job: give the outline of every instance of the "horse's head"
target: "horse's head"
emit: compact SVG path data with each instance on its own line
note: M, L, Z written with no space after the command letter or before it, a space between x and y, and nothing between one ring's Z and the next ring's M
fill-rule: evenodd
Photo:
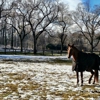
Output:
M72 45L68 44L68 51L67 49L68 54L68 58L69 58L73 55L74 49L73 50L74 45Z

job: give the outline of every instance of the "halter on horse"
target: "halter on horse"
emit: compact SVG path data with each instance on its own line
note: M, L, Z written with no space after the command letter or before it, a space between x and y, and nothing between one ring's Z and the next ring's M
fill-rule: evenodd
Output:
M79 71L81 75L81 87L83 84L83 73L84 71L88 71L92 74L91 75L89 79L89 83L90 85L93 76L94 74L94 80L93 85L95 82L95 80L98 84L98 72L99 68L100 60L99 56L95 54L85 53L81 51L80 51L73 45L69 45L68 43L68 58L70 58L72 56L74 64L73 65L73 70L77 71L76 72L77 78L77 86L79 83Z

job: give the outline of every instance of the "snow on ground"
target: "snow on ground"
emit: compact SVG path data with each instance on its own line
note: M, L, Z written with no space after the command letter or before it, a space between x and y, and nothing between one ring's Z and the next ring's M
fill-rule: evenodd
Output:
M58 58L61 59L65 59L66 61L67 57L66 55L64 56L32 56L18 55L0 55L0 59L3 60L10 60L8 59L17 61L21 60L22 61L26 60L31 61L29 60L36 61L48 61L53 60Z
M38 56L15 56L10 55L8 56L2 55L2 58L0 55L0 96L0 100L100 100L100 84L94 84L96 85L90 84L89 86L88 81L90 74L89 72L84 72L84 86L76 86L76 73L71 71L71 65L67 65L66 63L62 63L42 62L37 62L39 60L50 60L59 58L62 59L66 59L66 57L64 56L57 57L52 57L46 56L48 57ZM22 58L28 60L26 59L31 59L36 62L32 62L22 60ZM16 59L14 61L10 60L12 59ZM21 60L23 61L20 61Z

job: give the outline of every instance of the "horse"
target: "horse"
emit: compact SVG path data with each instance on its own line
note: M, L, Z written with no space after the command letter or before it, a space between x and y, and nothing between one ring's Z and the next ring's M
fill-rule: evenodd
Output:
M68 48L67 53L68 53L68 57L69 59L72 55L73 60L73 64L72 69L74 71L76 71L77 81L77 85L79 85L79 73L80 71L81 79L81 86L83 86L83 72L86 71L90 72L91 74L91 75L88 82L90 85L93 76L94 76L94 80L93 83L94 85L96 81L98 84L98 77L99 77L98 73L100 62L100 57L97 55L93 53L86 53L77 49L74 45L72 45L68 44Z

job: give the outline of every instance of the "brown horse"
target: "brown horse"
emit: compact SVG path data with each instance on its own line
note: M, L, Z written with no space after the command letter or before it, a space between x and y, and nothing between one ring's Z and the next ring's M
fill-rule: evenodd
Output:
M93 75L94 77L93 85L95 82L95 80L98 84L98 73L100 61L100 59L98 55L90 53L85 53L77 49L74 45L69 45L68 43L68 57L69 59L72 55L73 61L73 65L72 69L76 71L77 79L77 85L79 85L79 73L80 71L81 79L81 87L83 84L83 73L84 71L88 71L92 74L91 75L89 79L89 83L90 85Z

